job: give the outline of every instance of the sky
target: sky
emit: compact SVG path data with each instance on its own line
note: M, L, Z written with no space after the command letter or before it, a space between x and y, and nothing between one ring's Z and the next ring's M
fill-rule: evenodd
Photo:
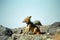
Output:
M0 0L0 25L2 25L9 28L16 28L26 26L26 24L21 22L23 21L23 19L27 16L32 16L31 21L38 20L44 25L49 25L55 22L60 22L60 0Z

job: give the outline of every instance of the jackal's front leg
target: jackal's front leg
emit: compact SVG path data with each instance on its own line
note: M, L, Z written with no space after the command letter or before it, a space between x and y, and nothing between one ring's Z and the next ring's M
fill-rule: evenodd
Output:
M29 27L28 25L25 29L24 34L29 32Z

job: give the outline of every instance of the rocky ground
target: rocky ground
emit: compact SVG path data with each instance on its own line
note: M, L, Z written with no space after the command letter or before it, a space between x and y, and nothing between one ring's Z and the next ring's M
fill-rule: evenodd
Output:
M13 29L7 28L1 25L0 26L0 40L60 40L60 22L56 22L50 25L45 26L47 25L38 25L36 26L40 27L41 32L44 32L45 34L34 35L30 33L24 34L23 34L25 26L24 28L17 28Z

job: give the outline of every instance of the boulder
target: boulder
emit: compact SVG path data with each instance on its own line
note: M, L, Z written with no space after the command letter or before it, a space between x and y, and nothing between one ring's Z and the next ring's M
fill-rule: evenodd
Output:
M47 32L48 26L42 25L41 27L40 25L40 30L42 34L48 33Z
M0 40L8 40L9 36L0 36Z
M37 26L39 27L42 26L41 22L39 20L35 20L33 23Z
M56 22L52 24L51 24L48 29L47 32L50 34L54 34L58 31L60 31L60 22Z
M60 22L53 22L55 23L51 24L51 26L56 27L60 27Z
M7 36L11 36L13 34L11 29L8 28L1 25L0 26L0 36L4 35Z
M5 27L1 25L0 26L0 40L8 40L8 39L12 34L12 33L11 29Z

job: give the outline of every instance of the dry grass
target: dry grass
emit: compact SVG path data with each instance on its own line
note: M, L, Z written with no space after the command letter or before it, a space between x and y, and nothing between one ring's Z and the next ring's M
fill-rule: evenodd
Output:
M53 40L60 40L60 33L56 33L53 38Z

